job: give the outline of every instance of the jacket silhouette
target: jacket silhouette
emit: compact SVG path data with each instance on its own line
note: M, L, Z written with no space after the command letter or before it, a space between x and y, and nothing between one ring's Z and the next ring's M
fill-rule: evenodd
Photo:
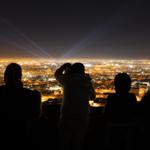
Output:
M23 83L21 81L22 74L22 70L20 66L19 65L15 63L10 63L7 67L5 71L4 76L5 85L0 86L0 102L1 108L0 106L1 128L1 137L2 135L4 141L6 142L7 141L11 143L12 147L20 149L19 148L19 143L26 144L29 137L28 137L30 133L29 133L32 126L32 122L40 117L41 109L41 96L39 92L30 90L23 87Z
M135 136L134 138L135 133L135 129L136 123L135 119L137 112L137 102L136 97L133 93L129 93L131 85L131 79L129 75L125 73L120 73L116 75L114 80L115 88L116 93L111 94L108 96L106 105L104 110L104 114L106 121L106 128L105 143L105 147L108 149L114 149L121 150L119 149L126 150L133 149L134 147L134 142Z
M64 88L64 93L60 116L60 123L61 137L62 135L61 142L61 149L66 149L64 150L71 149L80 149L81 144L83 141L88 124L89 106L89 100L91 99L95 99L95 93L92 84L91 79L89 75L85 74L83 64L79 63L76 63L72 65L68 63L66 63L56 70L55 75L56 78Z
M107 99L107 103L105 109L105 114L104 112L106 119L107 119L112 122L121 123L131 121L136 114L137 110L137 102L135 94L131 93L129 93L130 88L131 84L131 80L129 76L125 73L119 73L121 74L117 74L115 78L115 87L116 93L110 94Z

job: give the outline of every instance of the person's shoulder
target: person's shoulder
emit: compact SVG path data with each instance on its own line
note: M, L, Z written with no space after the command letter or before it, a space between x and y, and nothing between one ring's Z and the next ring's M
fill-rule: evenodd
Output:
M142 101L149 100L150 98L150 92L148 90L147 94L146 92L142 99Z
M150 91L149 91L145 93L145 97L146 96L150 97Z
M32 92L33 92L35 96L40 97L41 97L41 93L37 90L33 90Z
M133 93L128 93L129 97L130 97L135 99L136 97L137 96Z
M111 93L107 96L110 97L114 97L118 95L115 93Z
M134 93L128 93L128 95L132 96L136 96L135 95Z
M23 92L26 94L31 95L35 95L40 96L40 92L36 90L26 89L28 88L23 88Z
M110 93L107 98L108 99L115 99L117 96L117 94L115 93Z

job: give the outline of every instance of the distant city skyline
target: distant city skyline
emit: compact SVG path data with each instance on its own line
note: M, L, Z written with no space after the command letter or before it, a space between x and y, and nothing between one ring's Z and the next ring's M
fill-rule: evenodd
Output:
M121 72L125 72L129 74L131 76L132 80L131 92L132 92L137 95L136 96L138 101L140 101L145 92L150 89L150 60L112 60L80 59L79 61L83 63L85 66L85 71L92 77L97 97L98 98L106 98L108 94L113 93L114 91L114 86L113 82L115 75ZM63 90L61 85L57 82L55 76L54 78L54 73L59 66L61 66L64 62L68 62L72 63L76 62L75 58L74 60L68 59L64 60L54 59L56 60L46 59L42 60L38 59L0 59L0 85L4 85L4 72L7 66L12 62L13 62L17 63L21 65L23 71L22 74L22 82L24 83L24 87L34 90L35 89L41 92L42 96L42 100L43 102L48 100L49 99L53 99L62 98ZM98 105L93 103L91 103L94 107L99 107L99 103Z
M0 57L22 57L45 58L84 58L116 59L150 59L150 22L149 17L150 15L149 2L142 0L119 1L119 0L94 1L76 2L78 1L65 2L35 1L32 0L29 2L23 0L21 1L2 1L0 7Z

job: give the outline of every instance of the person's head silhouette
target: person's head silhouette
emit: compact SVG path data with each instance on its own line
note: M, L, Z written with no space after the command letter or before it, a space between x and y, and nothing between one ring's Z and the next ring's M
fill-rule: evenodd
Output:
M84 74L85 72L85 68L83 64L81 63L75 63L71 66L70 71L71 73L75 73Z
M116 75L114 80L115 88L116 92L119 93L128 93L131 87L131 80L130 76L126 73L120 73Z
M22 75L22 71L21 66L16 63L12 63L10 64L6 67L6 69L4 75L4 80L7 87L17 88L18 87L22 87L22 83L21 81Z

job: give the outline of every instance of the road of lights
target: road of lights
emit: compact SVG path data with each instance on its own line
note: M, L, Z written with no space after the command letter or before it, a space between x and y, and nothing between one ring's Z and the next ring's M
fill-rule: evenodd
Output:
M0 59L0 85L4 84L3 79L3 77L4 71L7 65L12 62L15 62L21 65L23 69L23 77L22 81L24 82L24 86L31 89L35 89L40 91L42 95L42 101L46 101L49 99L58 99L62 98L63 90L61 86L59 84L55 79L54 77L54 73L59 66L66 62L70 62L72 63L76 62L80 62L84 63L86 69L86 73L90 74L93 80L93 84L96 92L96 98L101 100L102 99L106 99L109 93L113 93L114 92L114 88L113 81L116 74L120 72L126 72L131 76L132 80L132 85L131 92L135 93L137 97L137 100L140 101L140 100L144 94L149 88L150 84L150 60L110 60L104 59L106 60L94 59L83 59L85 58L79 59L76 58L72 59L59 59L55 60L45 59L34 59L28 58L12 59L8 58L6 59L2 58L4 59ZM100 104L90 101L90 104L96 107L100 105Z

